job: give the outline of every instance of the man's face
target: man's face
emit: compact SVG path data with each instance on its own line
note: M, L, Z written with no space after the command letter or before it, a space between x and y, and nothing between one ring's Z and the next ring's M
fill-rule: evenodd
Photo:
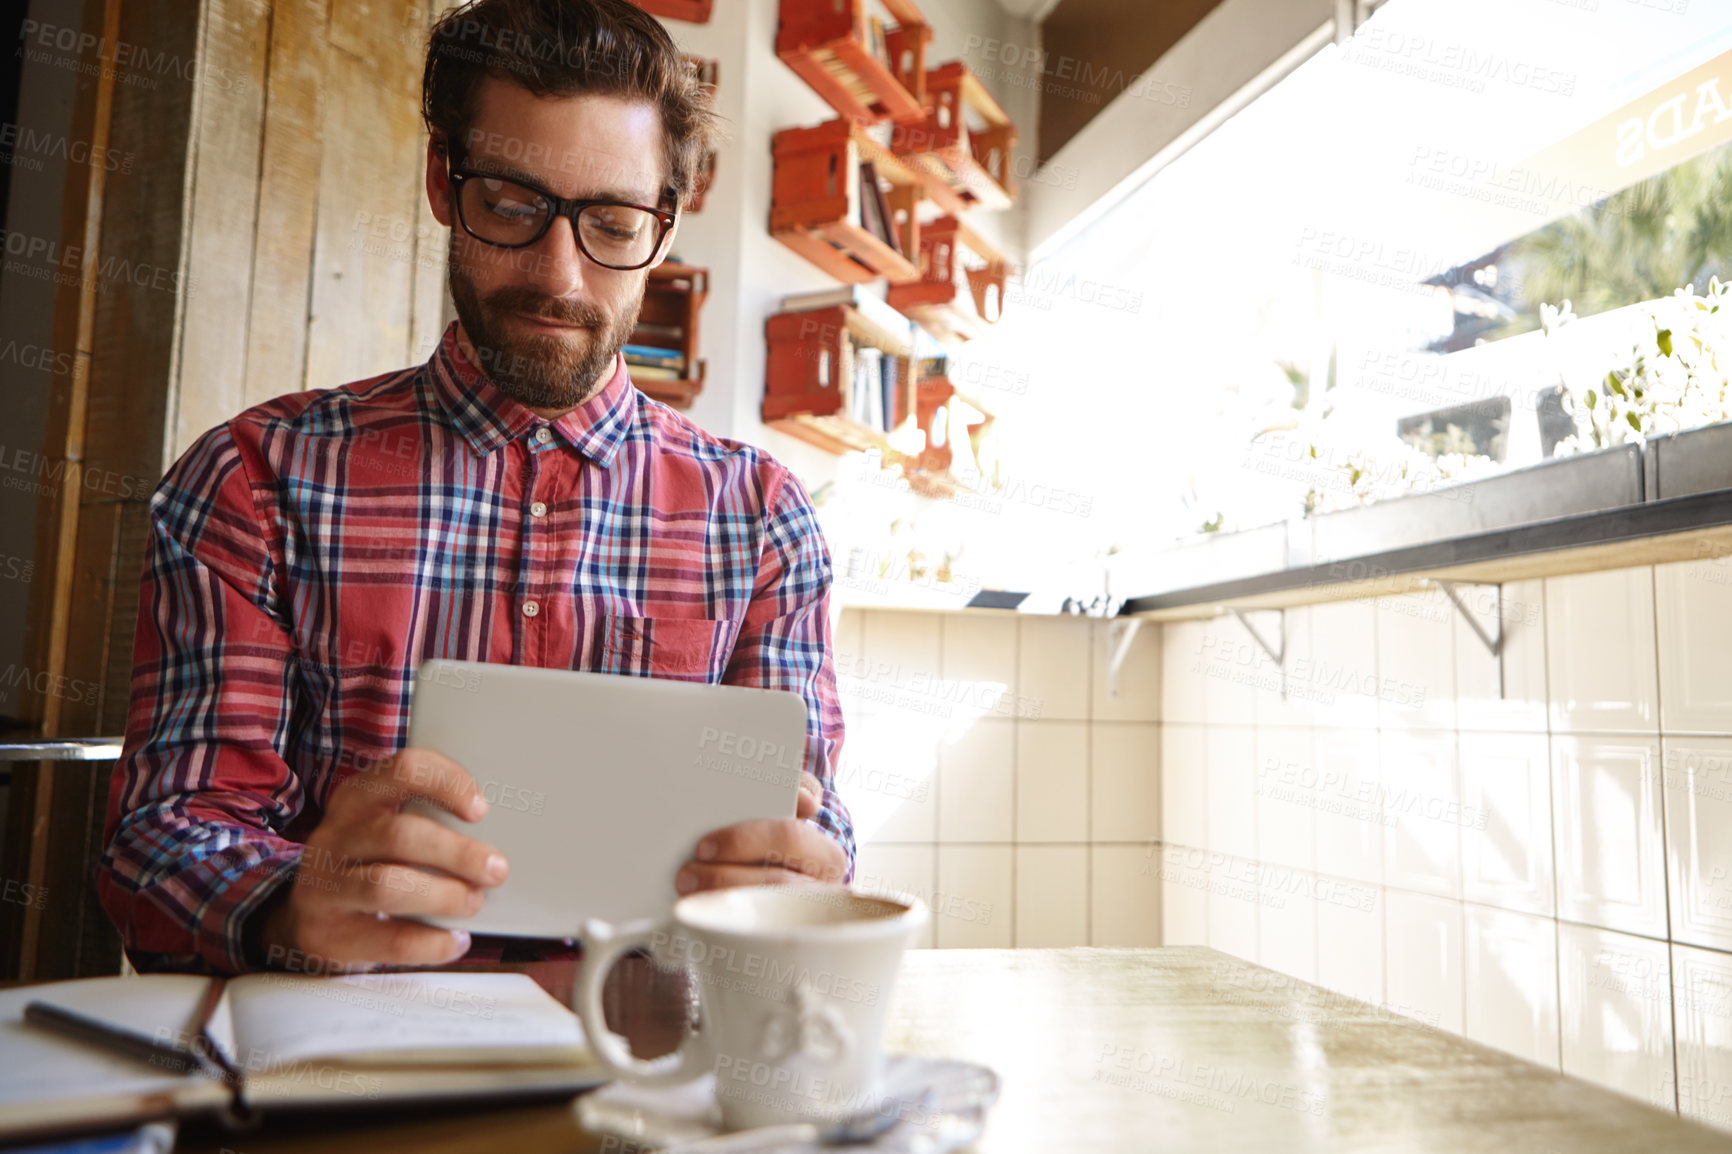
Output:
M427 186L435 217L451 230L448 281L461 326L477 362L499 389L531 409L565 411L589 398L610 380L617 354L635 326L648 270L618 271L602 267L579 253L569 219L556 219L535 244L513 250L490 245L468 234L457 221L443 159L429 149ZM652 104L596 94L541 99L516 85L490 76L479 87L475 118L459 143L464 167L522 181L564 197L604 199L656 207L664 184L661 118Z

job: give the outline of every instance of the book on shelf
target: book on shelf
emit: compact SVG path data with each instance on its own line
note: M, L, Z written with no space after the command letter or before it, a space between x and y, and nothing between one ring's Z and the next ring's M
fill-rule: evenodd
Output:
M628 362L628 374L632 379L648 381L676 381L685 379L682 368L666 366L638 364Z
M254 1112L356 1109L420 1101L448 1103L574 1093L608 1080L591 1053L577 1017L524 974L422 971L321 977L265 972L227 980L198 975L156 974L45 983L0 992L0 1141L109 1129L170 1117L210 1115L232 1125ZM230 1069L197 1063L191 1070L129 1055L25 1021L25 1007L38 1000L142 1039L177 1049L208 1045Z
M846 285L834 288L784 297L782 303L782 312L804 312L839 306L852 307L864 318L893 336L901 343L914 341L916 331L911 321L893 308L882 298L873 294L864 285Z
M878 16L873 14L869 19L869 37L867 43L870 52L884 67L887 71L893 71L892 60L887 42L885 22Z
M682 325L650 322L639 322L634 331L633 338L640 343L652 343L659 340L673 344L677 344L684 340L685 330Z
M630 344L622 346L628 364L652 365L677 368L683 366L685 355L676 349Z
M895 401L900 373L900 359L892 356L882 357L880 386L882 419L880 428L887 433L896 427L896 406Z
M875 166L871 161L861 161L859 165L860 185L861 226L899 255L903 255L893 222L893 217L886 197L879 182Z
M884 431L881 388L882 362L885 358L882 350L866 345L857 345L854 353L851 398L853 404L852 413L854 419L871 429Z

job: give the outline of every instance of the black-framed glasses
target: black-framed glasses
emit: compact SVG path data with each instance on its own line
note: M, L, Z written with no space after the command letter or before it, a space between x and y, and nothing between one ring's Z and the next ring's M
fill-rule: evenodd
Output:
M534 185L489 173L453 166L448 171L458 218L465 231L483 242L502 248L523 248L537 243L558 216L569 220L580 251L599 266L620 271L638 270L651 264L677 218L674 212L613 200L565 199Z

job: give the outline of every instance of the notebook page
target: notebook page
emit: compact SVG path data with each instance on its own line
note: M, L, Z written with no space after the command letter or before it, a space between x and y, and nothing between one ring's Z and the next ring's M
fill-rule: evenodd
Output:
M182 1037L199 1011L211 978L194 975L142 975L41 984L0 991L0 1101L5 1104L108 1095L158 1093L183 1087L201 1076L167 1073L137 1059L110 1054L90 1044L49 1032L23 1022L24 1007L32 1000L41 1000L168 1041Z
M424 972L312 977L284 974L255 974L232 981L228 989L239 1066L248 1073L273 1069L311 1059L402 1065L514 1063L586 1063L591 1060L578 1018L526 975L514 973Z

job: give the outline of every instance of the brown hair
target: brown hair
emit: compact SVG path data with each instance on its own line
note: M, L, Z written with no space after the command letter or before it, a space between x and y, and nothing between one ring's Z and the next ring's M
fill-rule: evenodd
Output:
M667 182L660 197L664 208L684 207L695 193L701 163L720 135L709 89L700 83L695 69L656 19L625 0L475 0L444 15L431 30L423 79L422 116L430 134L448 148L460 142L474 115L478 81L489 76L512 81L537 96L567 96L590 93L640 99L660 110Z

